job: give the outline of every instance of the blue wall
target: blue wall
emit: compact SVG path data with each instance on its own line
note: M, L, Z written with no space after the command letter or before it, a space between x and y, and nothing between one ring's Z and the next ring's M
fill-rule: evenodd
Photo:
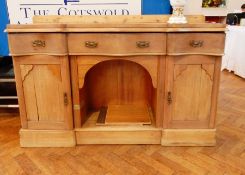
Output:
M5 27L6 29L6 24L8 24L9 23L7 10L6 8L6 4L5 0L0 0L0 8L1 6L0 15L0 56L7 56L9 53L7 39L7 35L8 34L4 33Z
M170 1L168 0L142 0L142 14L169 14L170 12Z
M0 0L0 7L2 7L0 11L0 56L7 56L9 53L7 39L7 34L3 32L6 27L6 23L7 25L9 23L7 10L6 5L6 1L4 0ZM169 0L142 0L142 14L169 14L170 12L170 5Z

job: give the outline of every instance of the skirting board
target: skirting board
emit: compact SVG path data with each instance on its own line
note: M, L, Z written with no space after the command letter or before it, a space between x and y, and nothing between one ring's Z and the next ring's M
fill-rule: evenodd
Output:
M106 131L96 130L90 130L76 129L75 131L53 130L36 130L20 129L20 143L21 147L73 147L77 144L141 144L162 144L162 146L215 146L216 142L215 136L216 130L214 129L167 129L163 130L158 129L134 130L115 130L111 129Z
M216 129L166 129L162 131L162 137L161 144L164 146L215 146L216 144Z
M76 144L74 131L54 130L35 130L21 129L19 133L20 133L20 146L23 147L74 147Z
M76 131L76 138L77 144L161 144L161 130L151 130L131 131L118 131L114 130L116 131Z

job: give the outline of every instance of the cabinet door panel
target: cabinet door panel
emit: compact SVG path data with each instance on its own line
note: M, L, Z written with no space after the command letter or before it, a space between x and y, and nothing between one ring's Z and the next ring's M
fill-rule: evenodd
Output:
M30 67L30 65L21 65L21 69L22 77L27 79L22 79L23 83L25 100L26 102L27 118L32 120L32 117L35 117L34 120L37 120L37 116L39 121L49 121L64 122L64 105L63 101L62 96L64 92L62 85L60 65L31 65L33 68L28 71L28 75L24 74L26 67Z
M218 94L213 94L214 84L217 79L215 76L215 71L216 57L195 55L191 55L189 56L182 56L168 57L167 60L168 68L167 72L168 76L166 92L167 97L166 100L166 110L165 114L168 122L167 127L172 128L208 128L210 120L213 111L213 96Z
M64 112L64 99L63 95L65 91L63 88L62 84L61 71L60 65L39 65L36 67L36 71L34 71L35 75L35 82L37 103L39 115L39 120L46 121L48 121L63 122L65 113ZM41 77L43 78L38 78Z
M34 66L32 65L20 65L21 75L21 80L23 84L23 91L25 100L26 116L28 121L37 121L39 120L37 104L35 88L34 76L32 71Z
M210 114L211 98L213 79L213 72L214 65L204 65L213 71L207 72L204 68L203 70L203 65L175 65L174 68L173 96L173 115L172 120L175 121L206 121Z
M22 89L19 88L18 93L22 93L23 98L24 106L20 102L22 113L26 115L25 117L27 121L28 129L64 129L72 127L71 100L70 90L69 85L69 70L67 57L41 56L35 56L35 58L31 56L27 57L19 57L15 59L16 73L19 71L20 76L18 76L22 85ZM64 97L69 103L65 105ZM52 63L48 64L50 59L52 59ZM38 58L35 63L32 61ZM30 59L32 62L27 61ZM66 93L66 97L64 96Z

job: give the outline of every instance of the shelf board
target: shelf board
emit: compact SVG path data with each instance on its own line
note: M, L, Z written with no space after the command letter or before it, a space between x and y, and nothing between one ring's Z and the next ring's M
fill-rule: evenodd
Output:
M162 129L156 128L153 117L152 119L151 117L152 123L151 125L97 125L97 123L98 117L100 112L99 111L97 112L93 112L89 114L88 118L84 124L83 124L81 128L75 128L76 131L150 131L154 130L158 131Z
M150 125L151 123L151 116L152 116L150 108L146 105L110 105L107 107L102 107L99 113L96 125Z
M0 83L11 82L15 82L15 79L13 78L0 78Z
M18 99L18 97L16 96L0 96L0 99Z
M146 125L150 125L151 123L149 107L146 105L109 105L108 108L106 117L105 122L106 125L125 125L129 124L129 125L133 124Z
M19 108L19 105L16 105L11 104L7 105L0 105L0 108Z

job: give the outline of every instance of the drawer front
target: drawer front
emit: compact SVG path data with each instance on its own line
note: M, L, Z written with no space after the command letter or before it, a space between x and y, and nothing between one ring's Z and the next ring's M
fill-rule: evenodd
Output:
M218 55L222 55L224 52L225 34L223 33L172 33L168 34L168 42L167 40L168 48L168 54L178 55L185 54L197 54Z
M9 39L10 51L11 55L15 56L22 55L43 54L58 55L62 55L67 54L66 34L54 33L26 33L18 34L12 33L10 34L9 35Z
M102 55L110 54L115 55L126 54L130 55L131 54L135 54L135 55L144 53L145 54L149 53L164 54L166 53L166 35L161 33L131 33L117 34L113 33L91 34L77 34L73 33L68 35L68 43L69 53L75 55L75 54Z

